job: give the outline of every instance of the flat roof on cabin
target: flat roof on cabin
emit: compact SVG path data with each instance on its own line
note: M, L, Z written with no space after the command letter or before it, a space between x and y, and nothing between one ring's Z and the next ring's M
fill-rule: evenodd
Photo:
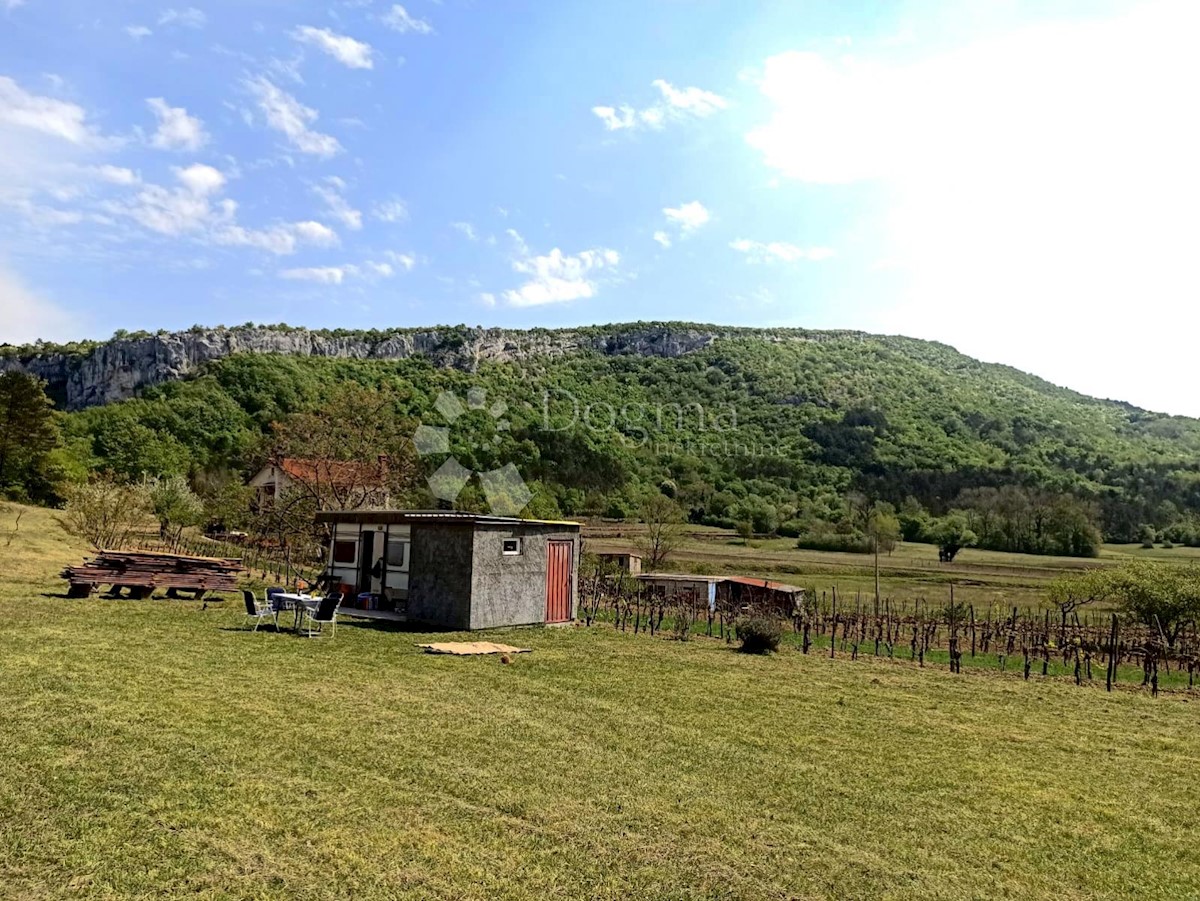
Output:
M731 582L751 587L762 588L785 593L804 593L804 588L775 581L732 575L707 575L660 573L640 573L635 578L645 581L680 582L699 582L714 583Z
M396 510L361 509L355 510L317 512L315 519L319 522L340 523L388 524L407 524L423 522L471 525L547 525L578 529L581 525L575 521L534 519L442 510Z

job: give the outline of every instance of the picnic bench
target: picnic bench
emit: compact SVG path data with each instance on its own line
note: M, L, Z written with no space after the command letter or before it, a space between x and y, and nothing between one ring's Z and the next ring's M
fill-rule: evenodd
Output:
M199 600L207 591L234 591L237 587L237 576L242 570L241 559L201 557L159 552L103 550L80 565L67 567L60 575L70 583L68 598L87 598L102 585L109 585L114 596L127 587L132 598L146 598L157 589L165 588L172 597L180 590L191 590Z

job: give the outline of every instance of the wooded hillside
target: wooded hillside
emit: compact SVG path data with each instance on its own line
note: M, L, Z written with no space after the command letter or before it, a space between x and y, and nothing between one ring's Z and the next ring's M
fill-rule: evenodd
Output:
M259 464L272 423L319 404L343 381L394 389L396 417L450 428L451 451L466 468L484 472L512 462L537 490L540 503L564 514L632 515L647 491L673 496L693 521L723 524L853 543L858 509L881 501L893 505L907 538L922 537L933 518L959 507L969 513L969 526L985 545L1015 550L1090 553L1078 530L1094 522L1112 542L1141 540L1149 529L1183 543L1198 538L1192 517L1200 512L1200 421L1147 412L1122 403L1092 399L1006 367L980 363L943 345L913 339L810 332L811 341L759 335L729 335L703 348L671 357L589 351L480 364L474 372L438 367L424 357L387 361L240 353L204 365L197 376L152 387L135 399L72 413L65 417L66 454L74 467L126 476L185 474L198 483L240 476ZM451 390L465 402L471 388L486 390L486 404L449 423L433 406L440 391ZM506 406L500 414L488 414L498 400ZM424 461L433 469L445 456Z

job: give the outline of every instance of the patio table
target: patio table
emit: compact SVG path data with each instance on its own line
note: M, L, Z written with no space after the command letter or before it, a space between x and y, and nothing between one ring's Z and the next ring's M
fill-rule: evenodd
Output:
M280 611L290 609L295 611L293 631L299 633L302 612L306 609L316 609L321 598L303 594L291 593L279 593L274 596L274 602L279 604Z

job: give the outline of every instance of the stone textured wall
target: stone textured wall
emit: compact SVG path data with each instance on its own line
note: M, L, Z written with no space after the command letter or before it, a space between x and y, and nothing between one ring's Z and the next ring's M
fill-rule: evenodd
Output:
M471 628L473 531L471 525L433 523L414 523L411 528L410 565L407 616L409 621L439 628L464 630Z
M675 358L701 349L726 335L751 331L705 326L633 324L586 330L515 330L471 328L398 330L370 335L339 335L305 330L262 327L195 329L183 332L113 339L86 353L44 352L36 347L14 349L0 356L0 371L21 370L46 380L51 394L61 406L74 410L133 397L142 388L189 376L206 363L240 352L271 353L307 356L393 360L424 356L439 366L471 370L484 361L505 362L541 356L558 356L585 351Z
M518 526L479 526L475 534L472 573L471 629L477 629L545 622L546 609L547 541L552 538L568 539L574 543L572 559L572 594L571 617L575 616L578 598L579 533L575 530L565 530L559 526L529 523ZM507 556L502 553L503 539L517 537L523 540L522 554Z

